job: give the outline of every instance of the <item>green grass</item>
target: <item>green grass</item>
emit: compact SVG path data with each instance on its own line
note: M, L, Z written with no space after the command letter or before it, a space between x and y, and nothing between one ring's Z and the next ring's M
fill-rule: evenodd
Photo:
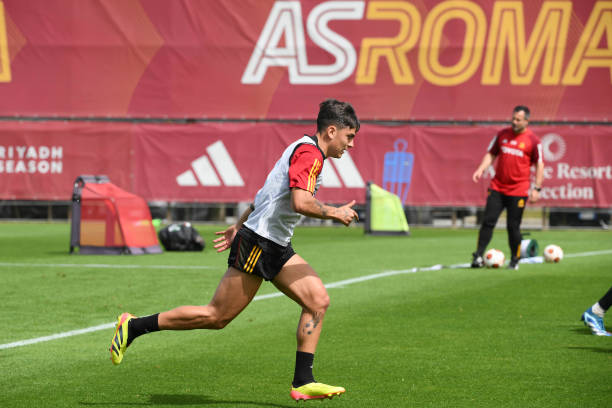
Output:
M315 362L316 379L348 388L343 397L322 403L330 407L609 407L612 396L612 338L593 337L579 320L580 314L602 296L612 283L612 253L593 256L567 257L559 264L521 265L519 271L497 270L447 269L389 276L329 289L331 300ZM293 371L298 307L284 296L256 301L222 331L159 332L136 340L119 368L110 364L108 350L112 329L0 350L0 407L166 407L185 406L218 407L296 407L288 393ZM122 310L144 315L186 304L206 304L226 266L226 255L212 251L213 226L197 226L209 246L201 253L171 253L143 256L68 256L69 224L0 223L1 326L0 345L110 323ZM366 237L360 228L305 228L298 228L292 245L317 270L325 283L415 267L468 262L476 240L476 230L413 229L411 237ZM533 231L541 247L549 243L559 244L567 255L612 248L612 233L607 231ZM505 230L496 230L492 244L508 253ZM125 265L125 268L95 268L91 264ZM260 290L260 294L276 292L268 282ZM177 269L146 268L158 265L176 265ZM203 266L207 269L178 269L185 266Z

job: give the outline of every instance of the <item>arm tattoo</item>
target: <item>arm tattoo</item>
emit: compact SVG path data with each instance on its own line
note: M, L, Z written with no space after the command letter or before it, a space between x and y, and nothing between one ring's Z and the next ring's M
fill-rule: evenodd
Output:
M315 201L316 205L318 206L322 216L327 216L327 210L326 210L324 205L320 202L319 201Z

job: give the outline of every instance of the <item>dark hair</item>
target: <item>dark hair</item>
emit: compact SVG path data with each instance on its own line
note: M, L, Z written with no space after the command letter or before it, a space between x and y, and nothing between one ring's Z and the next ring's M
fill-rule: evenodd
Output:
M360 127L360 123L351 104L347 102L343 102L333 99L328 99L320 103L320 108L317 120L317 132L323 132L329 125L335 125L339 128L354 128L357 132Z
M530 116L530 111L528 107L523 105L518 105L514 107L513 112L514 113L516 113L520 111L524 111L525 115L525 119L527 119L528 120Z

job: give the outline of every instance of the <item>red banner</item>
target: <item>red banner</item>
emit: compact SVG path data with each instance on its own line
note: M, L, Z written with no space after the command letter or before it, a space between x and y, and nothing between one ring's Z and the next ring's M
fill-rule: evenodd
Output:
M0 124L0 199L52 200L70 200L73 182L80 174L108 174L112 181L129 191L133 191L132 174L132 137L129 133L129 125L117 126L113 124L61 122L5 122Z
M363 120L506 120L515 104L531 106L534 120L609 121L612 110L612 43L609 39L612 4L608 1L516 1L474 0L383 1L181 0L1 0L0 6L0 116L58 116L286 119L312 118L321 99L331 96L352 102Z
M115 184L148 200L216 202L251 201L285 147L305 133L313 134L314 125L255 123L203 123L183 125L51 122L25 123L0 123L0 199L69 200L75 178L83 174L107 174ZM437 127L387 126L364 124L355 139L355 147L338 159L327 159L323 171L323 185L318 194L321 201L337 203L353 200L365 202L365 184L371 181L397 194L405 205L424 206L480 206L484 204L486 189L494 171L490 169L479 184L472 183L471 176L478 165L498 127ZM544 183L539 205L554 207L612 207L612 146L609 127L531 127L542 140L545 164Z

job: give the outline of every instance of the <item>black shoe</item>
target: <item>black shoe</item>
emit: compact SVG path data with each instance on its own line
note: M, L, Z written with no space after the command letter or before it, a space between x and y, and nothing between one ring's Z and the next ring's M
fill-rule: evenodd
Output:
M519 259L513 259L515 258L511 259L507 268L513 270L518 270L519 268Z
M472 255L473 258L471 264L471 268L482 268L484 265L484 261L482 256L475 252Z

